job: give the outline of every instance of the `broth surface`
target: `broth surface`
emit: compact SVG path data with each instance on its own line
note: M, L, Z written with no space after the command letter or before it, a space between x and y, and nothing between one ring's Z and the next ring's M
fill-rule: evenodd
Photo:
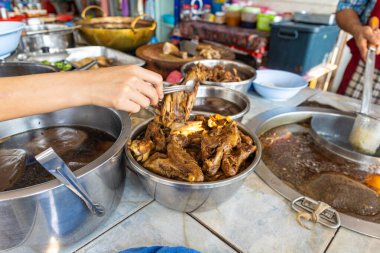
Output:
M309 132L310 128L309 122L304 124L292 124L280 126L268 131L260 137L263 145L262 159L267 166L275 175L297 191L316 200L323 201L339 211L369 221L380 223L380 196L376 191L365 184L365 178L371 174L363 170L363 165L351 162L326 151L315 144Z
M12 190L39 184L55 178L43 168L34 158L36 155L50 147L52 147L71 169L73 171L77 170L82 167L93 161L110 148L116 139L112 136L102 131L87 127L53 127L41 129L33 130L22 133L6 138L0 140L0 170L4 171L0 175L0 191Z

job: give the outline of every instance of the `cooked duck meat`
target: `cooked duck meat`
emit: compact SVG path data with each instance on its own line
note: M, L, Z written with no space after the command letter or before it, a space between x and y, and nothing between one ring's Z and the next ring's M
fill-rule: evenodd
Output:
M142 162L146 161L154 149L154 143L149 139L136 139L138 140L133 140L133 141L129 143L129 149L131 150L134 155L135 159L139 162L141 161Z
M229 152L238 145L241 141L239 131L237 127L237 123L234 121L222 128L215 128L208 132L203 134L201 146L202 158L204 161L203 168L202 168L204 172L211 176L215 175L220 168L222 159L224 154Z
M162 125L159 123L155 121L152 121L148 126L146 131L145 134L145 139L148 139L152 141L155 146L155 150L160 152L165 150L166 148L166 143L165 136L163 132Z
M237 82L241 81L241 78L235 68L229 70L228 71L224 65L217 65L213 67L208 67L202 64L198 64L194 66L193 66L191 70L189 71L196 71L198 76L202 81L223 82Z
M166 95L163 102L158 105L156 111L158 115L153 121L148 124L144 137L140 137L130 142L129 147L135 159L152 172L170 178L192 182L197 182L219 180L237 174L242 167L246 168L247 160L255 150L252 139L239 131L237 124L230 116L224 117L220 115L214 115L208 118L201 116L197 116L194 121L189 121L191 110L193 107L199 84L199 80L203 80L207 78L207 73L200 68L193 68L187 75L184 84L189 80L196 80L196 84L193 91L189 92L178 92ZM223 156L225 161L222 169Z
M193 107L198 89L200 84L198 80L199 80L197 76L196 71L190 71L182 83L185 84L189 80L197 80L193 90L189 92L187 91L177 92L166 95L162 104L159 105L159 113L160 117L159 121L166 127L170 127L172 123L177 122L183 123L187 121L190 117L190 113Z
M233 176L237 174L239 169L249 156L256 151L256 147L246 143L242 143L235 148L224 154L222 165L222 169L224 173L227 177Z
M178 179L191 182L200 182L204 180L204 177L201 169L195 159L182 148L179 144L173 141L167 145L168 155L160 153L156 153L151 156L143 165L145 167L155 173L161 175L165 177L174 179Z

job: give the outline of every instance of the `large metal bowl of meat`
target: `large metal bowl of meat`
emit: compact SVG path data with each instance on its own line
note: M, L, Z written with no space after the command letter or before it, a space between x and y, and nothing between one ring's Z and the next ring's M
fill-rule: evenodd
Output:
M127 113L120 112L110 109L94 106L83 106L54 112L26 117L0 122L0 251L14 248L21 252L26 249L38 252L45 252L53 249L59 249L72 245L93 231L108 218L119 203L125 184L125 159L123 148L130 134L131 121ZM59 154L76 176L83 187L94 201L102 205L105 209L105 215L101 217L92 214L84 202L68 188L51 175L36 161L35 156L51 146Z
M243 63L235 61L227 60L199 60L190 62L182 66L181 71L184 77L195 67L198 68L201 84L205 85L220 86L237 90L244 93L248 91L250 88L254 79L256 78L256 70L252 67Z
M182 123L173 123L168 127L162 126L157 117L142 123L132 131L131 140L126 151L129 168L136 173L147 191L153 198L166 207L179 211L186 212L194 211L202 206L202 210L214 208L234 195L241 186L246 178L254 171L261 157L261 146L258 138L241 124L226 117L215 115L209 118L204 116L197 116L189 121Z

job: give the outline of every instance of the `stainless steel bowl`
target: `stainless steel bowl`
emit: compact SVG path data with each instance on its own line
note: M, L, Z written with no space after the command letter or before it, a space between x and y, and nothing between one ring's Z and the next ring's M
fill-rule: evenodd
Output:
M200 207L205 210L214 208L234 195L241 186L246 178L254 171L260 161L262 149L260 142L256 135L252 133L245 127L242 124L238 123L241 130L252 138L257 146L257 149L255 157L251 164L243 171L233 177L218 181L213 182L195 183L190 183L166 178L158 175L146 169L137 162L132 155L128 148L126 151L129 169L136 173L147 192L156 200L161 204L172 209L183 212L190 212L194 211ZM132 130L131 137L133 139L140 135L146 128L149 123L152 119L149 119L137 127Z
M124 188L125 174L125 157L122 151L129 136L131 124L128 114L101 107L91 106L72 108L50 113L38 115L0 122L0 138L6 137L34 129L56 126L85 126L95 128L106 132L117 138L116 142L102 155L95 160L74 173L92 198L103 205L106 210L105 216L99 217L91 214L84 202L56 179L42 184L10 191L0 192L0 251L12 248L23 247L36 248L40 249L43 244L45 248L40 250L44 252L52 248L56 249L73 244L89 234L108 218L119 203Z
M208 85L221 86L237 90L242 92L246 92L251 88L252 82L256 77L256 70L252 67L248 65L236 61L226 60L200 60L198 61L194 61L184 64L181 69L183 76L185 76L188 71L196 64L202 64L208 67L214 67L218 65L224 65L227 70L231 71L235 68L240 76L242 81L238 82L217 82L205 81L201 84Z
M49 24L47 25L31 25L26 27L26 36L22 36L22 42L25 52L30 53L55 53L60 52L67 48L75 47L74 35L73 34L75 27L70 27L63 25Z
M192 114L200 114L209 116L217 113L226 116L230 116L237 121L241 121L246 113L250 110L250 101L248 97L244 94L236 90L230 89L224 87L212 86L201 86L198 90L197 96L192 110Z
M35 74L49 73L58 72L59 70L57 67L53 66L36 63L24 62L3 62L5 63L0 63L0 77L6 77L19 76Z

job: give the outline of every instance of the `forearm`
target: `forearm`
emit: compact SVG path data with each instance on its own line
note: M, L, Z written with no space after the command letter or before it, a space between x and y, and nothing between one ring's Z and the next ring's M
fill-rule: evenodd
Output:
M338 26L343 30L349 33L354 36L355 36L358 31L362 25L359 18L358 14L352 9L345 9L336 13L336 18Z
M0 121L30 115L48 112L70 107L85 105L91 103L89 96L90 85L86 76L81 73L70 72L72 73L58 73L37 75L14 77L0 78Z

